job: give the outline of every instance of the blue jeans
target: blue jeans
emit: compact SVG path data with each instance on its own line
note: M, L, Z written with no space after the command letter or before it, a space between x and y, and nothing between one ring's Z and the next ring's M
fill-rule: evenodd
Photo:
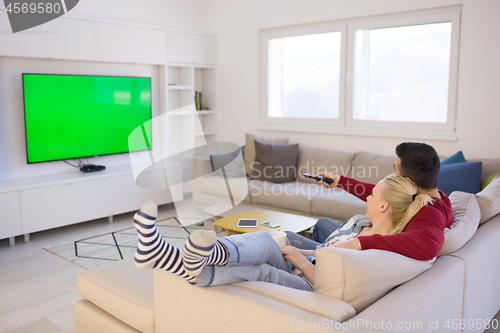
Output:
M297 289L309 291L313 291L313 285L304 278L291 274L294 267L291 263L284 259L279 247L270 234L264 231L235 235L217 239L225 245L229 253L228 263L224 266L213 265L205 266L202 271L197 286L213 286L224 285L246 281L261 281L273 283Z
M315 225L313 229L312 237L313 238L309 239L298 234L290 231L286 231L287 236L292 246L302 249L309 250L315 250L318 245L323 243L328 237L331 233L343 225L337 221L327 218L320 218Z

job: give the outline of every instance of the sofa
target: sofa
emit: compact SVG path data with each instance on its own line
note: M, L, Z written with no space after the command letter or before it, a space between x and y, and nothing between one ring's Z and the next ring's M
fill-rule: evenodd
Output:
M356 251L331 248L318 250L314 292L305 292L263 282L243 282L230 285L205 288L192 286L182 279L160 270L141 271L135 268L132 260L126 260L88 270L78 276L79 292L83 299L75 302L75 332L279 332L301 330L344 332L481 332L488 328L489 322L500 309L500 187L500 176L496 176L483 190L476 194L455 191L451 196L455 223L445 231L445 245L437 258L429 261L419 261L388 252L376 250ZM365 212L367 204L342 190L327 190L307 179L299 178L295 182L279 183L250 179L245 177L232 177L232 183L248 187L248 191L241 204L311 216L326 216L340 220ZM349 153L299 146L297 162L298 174L317 171L317 166L330 166L329 170L374 183L393 171L394 157L375 155L367 152ZM209 175L215 171L209 156L195 158L193 171L209 176L205 183L193 184L193 199L204 201L209 204L219 204L225 196L224 188L217 188L214 181L221 174ZM500 170L500 159L482 160L481 179L487 178ZM272 191L273 186L281 190ZM312 160L316 169L312 169Z
M318 184L314 180L303 177L302 173L316 173L325 170L344 175L368 182L376 183L385 176L393 172L394 157L377 155L366 152L350 153L307 147L299 147L294 172L296 176L295 180L279 183L266 180L254 179L244 174L227 178L233 193L242 193L239 200L243 205L258 208L275 210L313 217L328 217L342 221L346 220L356 214L364 214L366 210L366 203L354 196L338 188L327 189ZM221 174L214 174L210 156L204 157L198 157L193 160L193 170L195 180L193 184L193 200L208 205L228 203L228 196L225 182Z

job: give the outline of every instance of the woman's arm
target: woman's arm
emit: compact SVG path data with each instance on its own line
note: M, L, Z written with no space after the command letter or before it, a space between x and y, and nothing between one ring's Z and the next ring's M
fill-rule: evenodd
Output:
M307 250L299 249L300 253L304 256L312 256L314 255L316 250Z
M314 285L315 266L308 260L305 257L300 251L308 251L306 250L300 250L292 246L286 246L281 249L283 255L285 259L291 262L295 267L299 269L303 272L306 279ZM308 250L313 252L314 255L314 250Z

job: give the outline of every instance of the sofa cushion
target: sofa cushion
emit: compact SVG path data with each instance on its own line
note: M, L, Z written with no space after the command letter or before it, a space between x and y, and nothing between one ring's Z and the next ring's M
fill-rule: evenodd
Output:
M386 156L374 154L362 151L360 151L354 156L353 167L353 177L359 180L375 184L386 176L394 172L394 165L396 157L392 156Z
M281 303L288 304L301 309L312 312L339 322L343 322L355 316L356 312L352 306L347 303L320 294L302 290L291 290L290 288L279 285L254 281L247 281L233 284L231 286L249 291L277 301Z
M366 202L339 188L334 188L329 190L326 194L312 198L312 215L329 217L338 219L342 222L358 214L365 214L367 209Z
M482 179L481 186L481 190L484 190L494 179L496 177L499 175L500 175L500 172L496 172L498 173L492 174L492 175L488 177L483 180Z
M305 147L301 146L299 150L297 165L297 178L300 182L315 183L314 179L302 177L302 174L307 173L317 174L323 171L328 171L336 174L350 176L352 175L352 164L355 154L316 148Z
M149 270L143 271L136 268L132 259L126 259L118 262L94 268L78 275L78 286L80 295L97 306L118 319L141 332L155 332L154 304L153 279L153 270Z
M452 206L454 222L450 227L444 229L445 241L443 247L439 253L438 256L444 255L455 251L459 249L468 241L472 238L476 231L478 226L481 214L478 203L474 194L456 191L449 196Z
M448 196L454 191L460 191L470 193L476 193L480 191L481 178L482 162L466 162L464 163L457 163L445 165L442 165L438 176L438 188L444 192Z
M271 206L307 214L312 214L311 205L311 200L315 197L320 196L331 191L318 184L311 184L296 182L286 183L276 184L268 183L258 188L255 188L250 192L252 204Z
M274 144L266 143L255 140L256 159L253 165L253 171L250 178L254 179L263 180L278 183L292 182L296 177L296 167L298 152L298 148L299 144Z
M217 175L215 176L208 176L197 179L198 186L203 194L216 197L227 198L227 203L230 203L229 194L226 182L222 176ZM244 177L228 178L227 180L230 187L233 199L239 203L244 200L252 189L258 187L263 186L266 182L252 180L250 182L247 177L243 176Z
M473 159L468 161L471 162L482 161L482 167L481 180L483 180L495 173L499 172L500 170L500 159Z
M222 175L222 171L219 169L224 168L225 173L228 178L232 178L241 177L245 176L244 162L241 148L238 149L228 154L210 155L210 158L212 166L212 170L217 172L217 174Z
M284 144L288 143L289 138L279 138L267 137L251 134L245 133L246 142L245 147L244 160L246 175L249 176L252 174L252 164L255 160L256 156L255 145L254 140L257 140L261 142L272 143Z
M476 198L478 202L481 212L480 225L492 218L494 216L500 213L500 175L497 175L489 185L484 189L480 192L476 194Z
M443 165L450 164L467 162L464 156L462 151L460 151L441 161L440 164Z
M330 247L316 250L316 267L314 285L314 292L344 301L353 306L358 314L359 313L397 286L413 278L432 266L433 261L419 261L402 255L387 251L373 249L361 251Z
M479 227L474 236L467 244L457 251L452 254L454 257L461 258L465 267L464 273L463 277L465 281L463 301L462 316L465 320L488 317L493 317L498 310L499 304L497 295L500 295L500 260L500 216L495 216L491 220ZM498 329L484 331L498 332Z
M113 332L118 333L141 333L139 331L126 324L95 305L92 302L82 299L74 303L73 309L74 309L74 332L111 333ZM39 328L36 332L40 332Z

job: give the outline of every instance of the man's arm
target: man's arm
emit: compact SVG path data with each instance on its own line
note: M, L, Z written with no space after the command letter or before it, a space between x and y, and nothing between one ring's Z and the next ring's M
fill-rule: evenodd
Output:
M341 188L353 195L366 202L366 198L371 194L373 189L376 185L371 183L360 181L353 178L348 177L344 176L340 176L339 183L338 181L337 187Z
M321 172L317 175L321 175L334 180L332 184L323 183L325 182L321 181L318 182L328 188L332 188L336 186L343 189L353 195L366 202L366 198L372 193L372 190L375 186L375 184L370 183L357 180L353 178L347 177L342 175L338 175L327 172Z
M419 260L430 260L438 255L444 243L444 232L440 222L429 218L423 218L415 216L410 222L403 233L383 236L379 235L363 236L358 237L362 250L371 249L376 249L385 250L401 254L408 257ZM440 217L434 217L437 219Z

